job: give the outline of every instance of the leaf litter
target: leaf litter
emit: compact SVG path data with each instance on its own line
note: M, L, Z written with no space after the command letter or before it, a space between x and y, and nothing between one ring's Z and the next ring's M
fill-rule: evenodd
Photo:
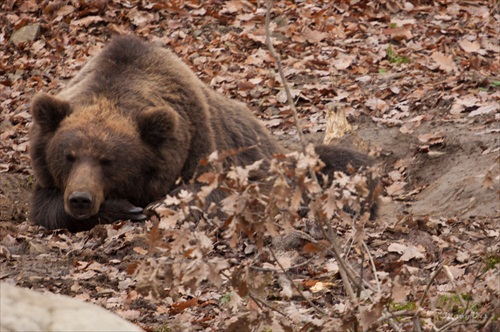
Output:
M499 163L500 77L499 12L495 1L455 2L333 1L276 2L272 12L273 42L281 56L308 139L319 142L324 134L327 105L333 101L344 101L349 119L366 145L365 151L377 156L382 165L384 192L381 215L374 223L350 216L338 209L334 194L343 199L342 204L359 206L352 176L345 175L343 188L329 193L311 209L332 218L329 225L319 225L314 216L301 217L292 212L303 204L298 193L317 192L304 174L279 158L274 166L274 202L246 179L250 169L239 168L205 176L206 194L224 182L235 193L220 207L201 207L207 218L198 224L191 220L185 203L197 197L189 192L170 200L155 217L143 224L123 222L97 227L88 233L49 232L26 222L27 201L32 175L27 154L27 133L31 120L29 102L36 91L56 93L115 32L134 33L172 48L203 80L225 95L246 102L289 150L298 150L296 133L281 82L265 44L264 24L265 5L252 1L191 1L148 4L140 1L29 1L9 0L0 4L0 41L0 189L1 203L0 246L1 280L27 287L65 294L103 306L147 330L239 330L250 325L253 330L332 330L359 329L408 330L418 327L425 331L494 329L498 327L499 219ZM347 269L365 281L355 301L348 296L329 243L334 235L339 239ZM233 217L224 223L211 215L212 210L223 208ZM33 27L33 34L11 41L25 27ZM312 163L306 155L296 162Z

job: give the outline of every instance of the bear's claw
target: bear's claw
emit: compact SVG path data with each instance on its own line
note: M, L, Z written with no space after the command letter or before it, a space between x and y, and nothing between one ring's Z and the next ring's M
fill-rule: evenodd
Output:
M133 207L126 212L133 214L141 213L143 210L142 208L138 207Z

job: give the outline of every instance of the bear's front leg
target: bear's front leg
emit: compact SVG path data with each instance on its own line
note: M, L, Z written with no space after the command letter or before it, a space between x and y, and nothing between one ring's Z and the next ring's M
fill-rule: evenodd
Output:
M65 212L64 207L64 200L63 193L56 188L43 188L39 186L36 186L33 193L30 212L30 217L31 221L50 230L63 228L67 228L72 232L77 232L79 229L78 224L84 222L75 219ZM92 228L95 224L94 222L88 229Z
M89 230L98 224L102 224L111 223L117 220L123 220L142 221L148 218L142 212L142 208L135 207L127 201L122 199L107 200L101 206L98 214L89 218L81 220L74 218L64 210L64 195L58 188L44 188L36 186L33 194L31 206L30 217L31 221L50 230L63 228L67 229L71 232L76 232Z
M135 222L147 220L147 216L143 213L143 209L135 206L130 203L124 199L107 199L100 207L98 214L98 218L100 219L101 223L111 223L118 220L130 220Z

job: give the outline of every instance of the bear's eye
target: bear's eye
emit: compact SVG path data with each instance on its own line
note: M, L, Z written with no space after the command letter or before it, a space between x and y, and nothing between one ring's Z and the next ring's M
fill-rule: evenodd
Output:
M67 162L73 163L75 160L75 156L73 154L69 154L69 153L65 155L65 158Z
M103 166L110 166L112 164L112 160L105 158L104 158L100 160L100 165Z

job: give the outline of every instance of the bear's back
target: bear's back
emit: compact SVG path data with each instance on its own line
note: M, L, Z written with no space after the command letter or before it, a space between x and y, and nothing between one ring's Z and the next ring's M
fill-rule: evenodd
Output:
M206 110L205 99L202 89L203 84L185 64L176 56L168 50L150 43L145 42L136 37L128 36L119 36L112 39L111 43L96 56L92 58L68 84L58 97L69 101L76 106L94 103L96 99L103 98L115 103L120 111L125 113L140 111L148 107L157 107L168 104L182 115L194 109Z

